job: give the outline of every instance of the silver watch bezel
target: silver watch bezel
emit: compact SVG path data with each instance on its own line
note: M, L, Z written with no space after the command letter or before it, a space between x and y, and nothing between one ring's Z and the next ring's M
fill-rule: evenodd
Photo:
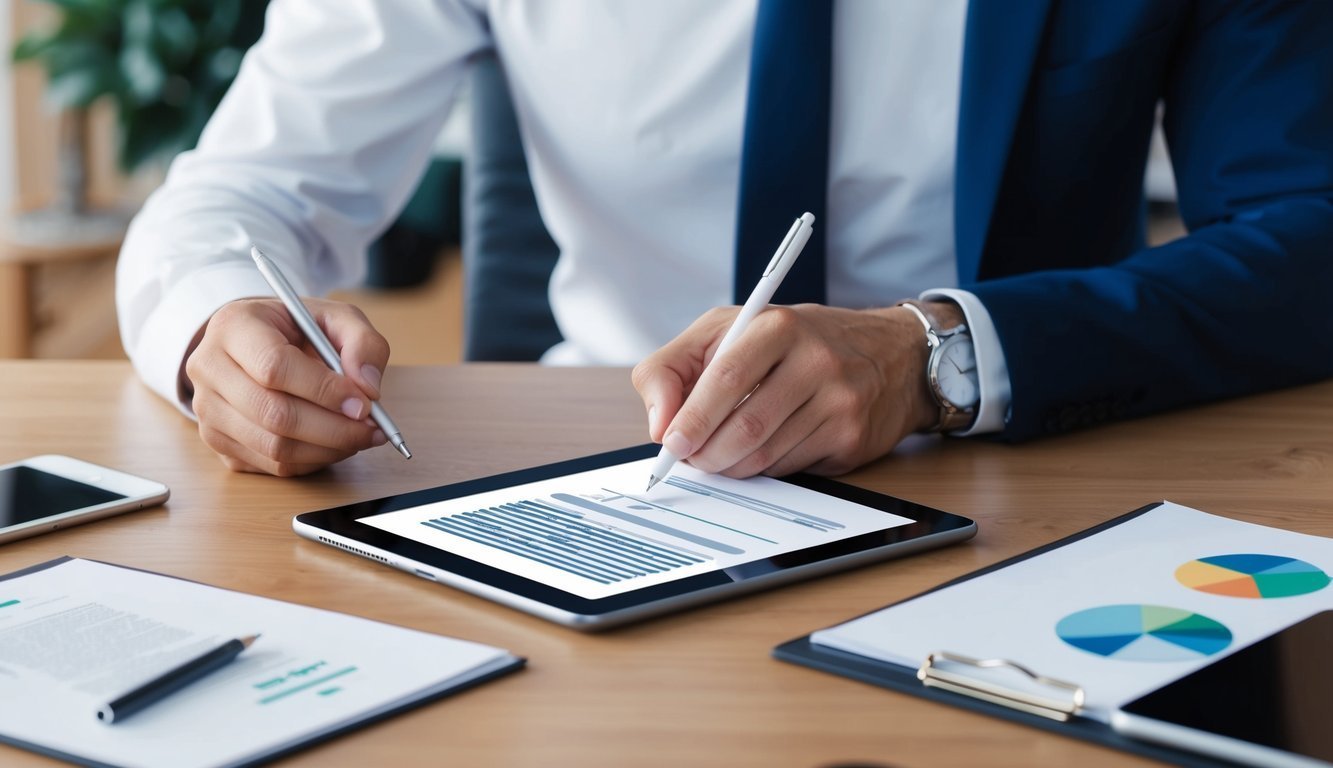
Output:
M940 382L939 371L945 347L951 344L962 343L972 344L972 338L965 325L961 325L946 331L935 331L936 343L931 345L927 363L927 381L933 397L939 407L941 417L932 431L943 432L952 432L969 427L974 421L980 401L979 380L978 383L978 399L969 405L962 405L952 402L943 392Z

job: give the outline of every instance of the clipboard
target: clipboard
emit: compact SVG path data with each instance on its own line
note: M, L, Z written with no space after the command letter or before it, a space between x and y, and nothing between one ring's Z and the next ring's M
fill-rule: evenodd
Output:
M948 685L953 675L940 676L940 661L951 661L957 664L1022 666L1003 660L979 660L953 654L942 648L930 659L923 659L921 668L907 667L812 643L808 634L779 645L771 652L775 658L884 688L1000 718L1145 757L1192 768L1234 768L1234 764L1193 753L1123 736L1107 724L1075 714L1082 695L1077 682L1043 678L1038 670L1022 669L1025 674L1040 677L1054 693L1045 702L1034 702L1032 695L1016 691L993 690L972 684ZM1093 527L965 575L885 607L897 605L991 573L1111 529L1161 506L1157 501ZM1069 716L1063 719L1057 716L1063 708Z

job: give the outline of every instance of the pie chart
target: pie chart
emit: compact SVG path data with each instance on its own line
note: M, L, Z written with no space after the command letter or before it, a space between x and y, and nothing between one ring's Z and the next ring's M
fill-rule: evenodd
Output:
M1323 570L1305 561L1288 557L1263 554L1229 554L1197 559L1181 565L1175 572L1176 579L1186 587L1199 591L1219 595L1256 599L1265 599L1295 596L1318 591L1329 584L1330 578Z
M1233 635L1224 625L1208 617L1186 610L1163 606L1136 604L1123 604L1096 607L1070 614L1058 622L1055 633L1066 643L1085 652L1118 660L1152 662L1192 661L1215 654L1230 645Z

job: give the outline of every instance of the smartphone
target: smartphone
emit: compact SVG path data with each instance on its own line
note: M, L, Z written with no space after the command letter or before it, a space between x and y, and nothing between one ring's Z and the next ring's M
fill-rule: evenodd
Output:
M1333 665L1328 657L1333 645L1333 611L1323 611L1121 707L1112 714L1112 726L1126 735L1181 747L1246 765L1303 768L1333 765L1333 728L1328 705L1333 701Z
M43 455L0 466L0 543L55 530L163 503L169 497L169 489L163 484L65 456Z

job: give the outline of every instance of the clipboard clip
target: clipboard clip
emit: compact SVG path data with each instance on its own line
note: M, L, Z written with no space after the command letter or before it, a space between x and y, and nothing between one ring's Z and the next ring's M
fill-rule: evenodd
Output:
M1002 659L980 660L953 653L940 651L929 654L917 672L917 677L925 686L938 688L1028 713L1066 723L1081 711L1085 702L1085 693L1082 687L1075 684L1041 675L1018 663ZM979 669L1009 668L1020 673L1039 685L1061 692L1059 697L1009 688L959 672L939 667L941 662L963 665Z

